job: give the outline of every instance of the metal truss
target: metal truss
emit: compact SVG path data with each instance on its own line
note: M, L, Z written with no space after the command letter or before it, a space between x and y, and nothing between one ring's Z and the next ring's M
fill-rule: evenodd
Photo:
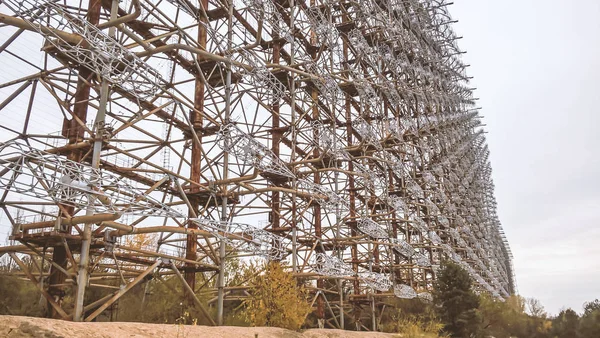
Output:
M32 28L45 37L45 40L60 52L77 64L85 66L113 84L121 87L141 99L148 98L157 92L160 86L164 86L168 83L161 77L160 73L151 67L135 54L107 34L80 16L74 15L55 2L30 0L20 1L9 0L4 3L16 12L17 16L23 18Z
M226 284L225 269L227 260L256 258L279 261L311 289L314 300L314 315L327 327L375 331L387 297L428 300L441 262L446 259L456 262L471 274L477 291L503 298L516 291L511 252L497 215L489 156L479 113L449 14L449 3L444 0L276 1L168 0L82 1L6 0L0 6L0 58L6 70L0 75L0 217L12 243L0 248L43 293L53 317L91 321L149 274L172 275L181 280L189 306L199 307L211 323L222 324L224 303L235 300L227 288L239 290L247 286ZM202 290L215 296L206 305L194 296L198 271L216 280L215 286ZM120 283L112 298L83 303L87 288L103 288ZM75 312L67 313L60 304L69 289L76 292ZM41 257L45 263L33 274L23 263L23 256ZM134 236L154 235L154 241L141 247L133 245ZM218 308L216 319L210 316L207 305Z
M208 219L191 219L189 220L199 225L199 228L206 230L231 246L240 250L247 251L266 258L270 260L282 260L287 254L286 246L284 245L285 239L279 236L273 234L267 231L248 224L225 222ZM242 242L241 246L235 242Z
M23 143L15 142L8 142L0 146L0 166L5 174L0 179L0 184L7 191L41 200L49 201L61 206L68 206L87 211L91 210L95 213L107 213L140 215L181 218L185 216L180 212L159 201L152 199L148 191L139 191L129 184L128 180L109 172L94 168L86 164L72 161L60 156L37 150Z

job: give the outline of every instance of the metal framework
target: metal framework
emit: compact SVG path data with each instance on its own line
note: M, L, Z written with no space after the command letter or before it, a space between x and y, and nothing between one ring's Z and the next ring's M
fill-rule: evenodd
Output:
M441 260L448 258L463 266L474 278L477 290L505 298L515 290L511 253L496 213L488 150L469 80L445 0L123 0L2 0L0 7L0 62L5 68L0 76L0 204L3 224L10 224L12 245L0 247L0 255L8 254L45 296L53 316L81 321L95 318L150 273L173 273L180 277L191 300L208 316L205 306L194 295L197 271L215 276L217 317L208 320L220 325L229 293L224 280L225 260L242 255L280 261L311 287L316 316L321 326L375 331L387 297L431 299L430 291ZM112 278L123 284L111 297L84 304L84 293ZM135 248L122 238L145 233L160 233L159 241L150 248ZM67 286L76 290L75 313L67 313L60 306ZM21 259L27 254L42 259L36 271L29 271Z

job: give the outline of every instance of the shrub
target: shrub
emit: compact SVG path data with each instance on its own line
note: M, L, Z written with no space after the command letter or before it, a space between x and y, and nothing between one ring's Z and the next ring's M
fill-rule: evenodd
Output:
M250 296L243 303L243 314L248 322L253 326L273 326L296 330L300 328L311 309L311 305L307 301L307 292L305 288L297 284L292 274L285 271L278 262L270 262L264 268L264 274L257 273L259 270L256 266L251 264L246 272L251 276L249 280L251 288L249 291Z

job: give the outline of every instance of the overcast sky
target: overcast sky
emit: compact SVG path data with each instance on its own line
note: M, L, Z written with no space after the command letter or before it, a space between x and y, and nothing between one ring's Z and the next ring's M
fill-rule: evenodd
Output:
M600 126L600 0L501 0L455 0L450 12L458 22L454 26L457 33L464 37L458 44L467 52L462 59L469 65L468 72L472 77L487 128L499 215L512 249L519 293L524 296L538 298L552 315L567 306L581 313L583 303L600 297L600 138L597 130Z

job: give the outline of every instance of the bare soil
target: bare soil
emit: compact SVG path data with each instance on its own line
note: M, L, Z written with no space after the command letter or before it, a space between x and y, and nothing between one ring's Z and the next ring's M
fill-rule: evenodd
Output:
M231 326L217 327L168 324L153 324L122 322L103 322L79 323L41 318L13 316L0 316L0 337L15 338L60 338L83 337L114 338L170 337L185 338L199 337L230 338L280 338L284 337L299 338L357 338L361 337L372 338L386 338L401 337L397 335L375 332L360 332L326 329L311 329L300 332L296 332L279 328L265 327L235 327Z

